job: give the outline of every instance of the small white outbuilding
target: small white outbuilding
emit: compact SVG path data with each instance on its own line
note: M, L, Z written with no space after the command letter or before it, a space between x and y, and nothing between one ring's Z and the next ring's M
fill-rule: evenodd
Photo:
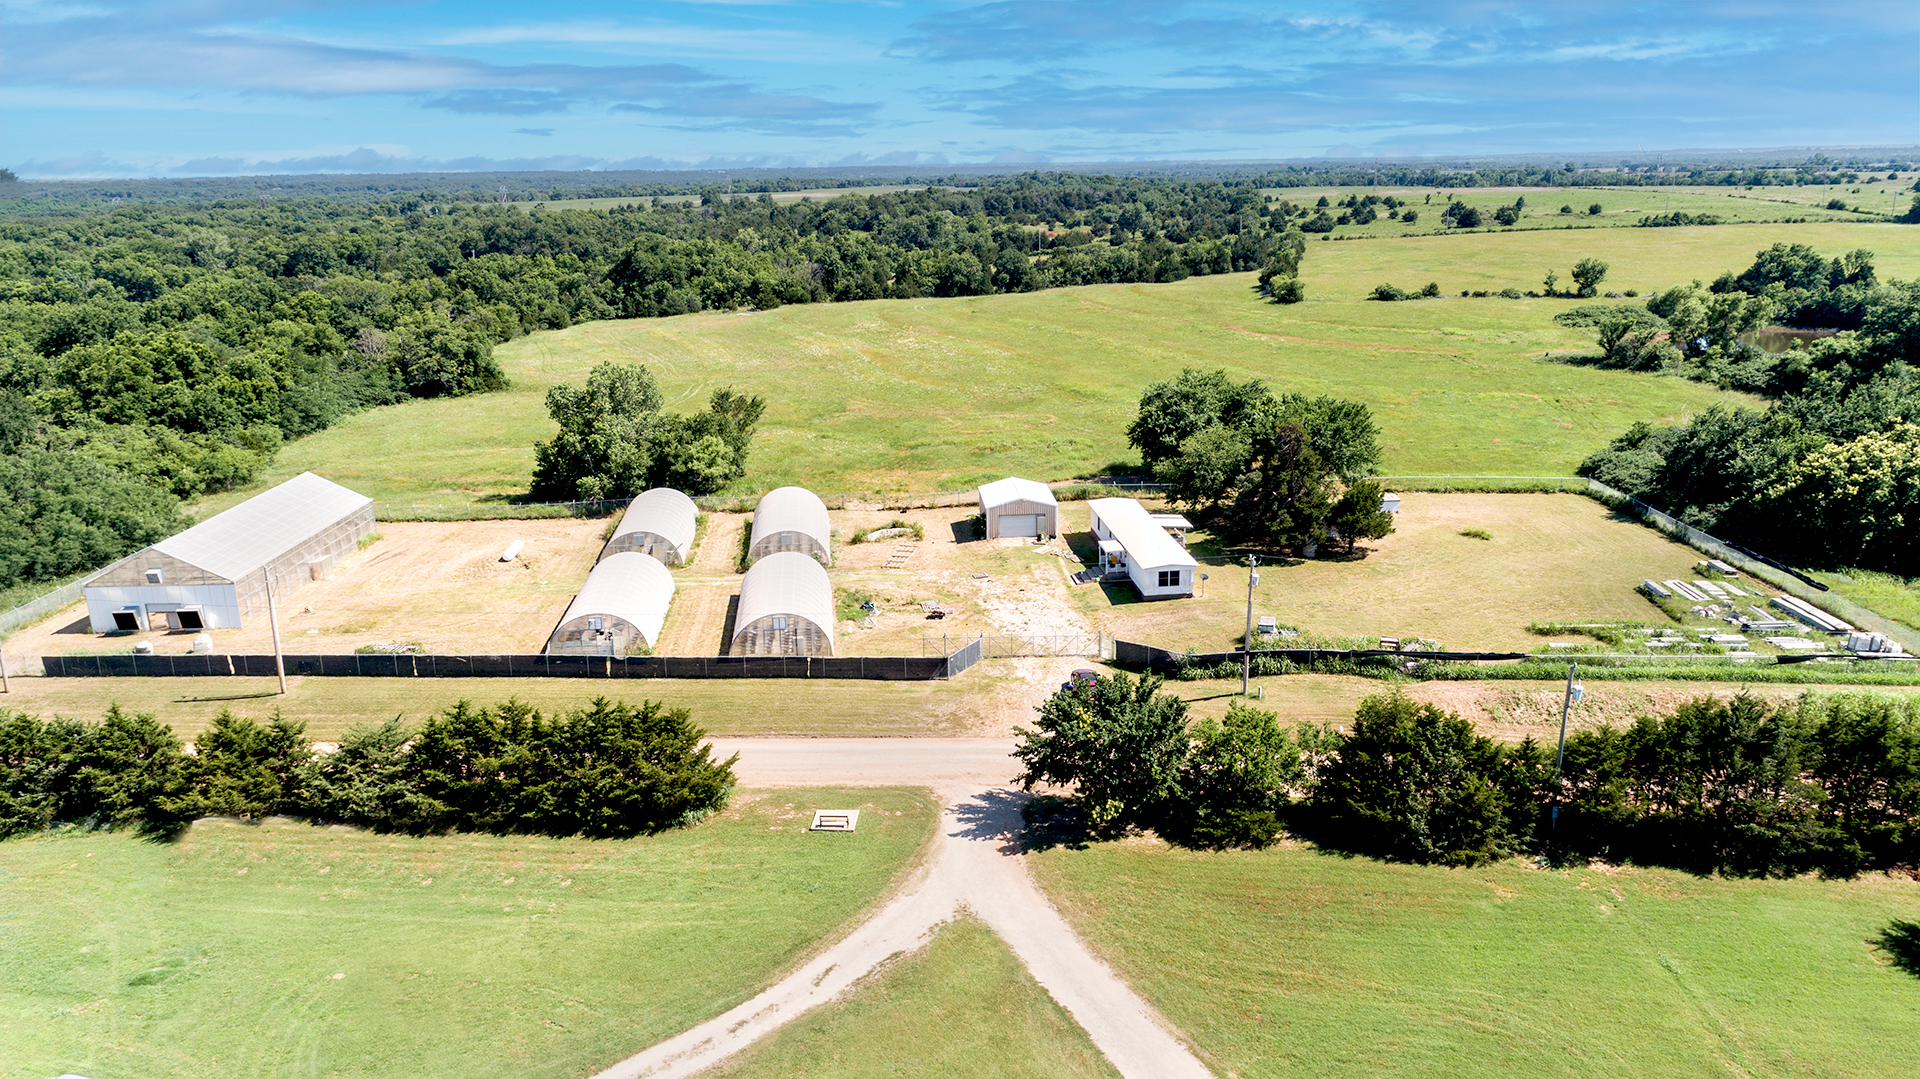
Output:
M612 536L603 549L601 559L625 551L635 551L648 555L669 566L683 565L690 554L697 526L698 508L692 499L680 491L668 488L655 488L638 495L630 502Z
M770 491L759 500L754 513L748 553L749 559L757 560L779 552L798 552L814 559L822 567L832 566L830 518L824 502L812 492L801 487L787 486Z
M1011 477L981 485L977 490L985 527L986 538L1049 538L1058 534L1058 508L1056 499L1048 485L1035 481Z
M1104 498L1089 501L1093 529L1099 548L1099 564L1103 579L1129 579L1143 598L1154 599L1192 597L1198 561L1162 527L1138 501L1125 498Z
M755 562L742 580L729 654L755 656L833 656L835 607L832 587L825 569L809 555L796 551L778 551Z
M277 602L312 580L320 579L374 531L373 503L369 498L307 471L179 533L126 557L86 582L84 589L91 627L96 632L237 628L266 613L268 580Z
M676 588L672 575L658 559L640 551L628 550L605 556L594 567L549 638L546 651L553 655L628 655L649 652L657 641Z

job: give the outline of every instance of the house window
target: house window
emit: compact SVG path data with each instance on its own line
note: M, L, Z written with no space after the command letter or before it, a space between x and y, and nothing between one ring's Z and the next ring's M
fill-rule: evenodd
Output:
M1181 586L1181 570L1163 570L1158 572L1158 586L1162 588L1173 588Z

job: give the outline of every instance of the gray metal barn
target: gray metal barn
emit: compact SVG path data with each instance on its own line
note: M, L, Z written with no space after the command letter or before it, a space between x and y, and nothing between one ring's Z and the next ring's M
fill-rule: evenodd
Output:
M762 497L755 509L748 553L749 559L760 559L779 552L798 552L814 559L823 567L830 567L832 563L830 518L823 501L810 491L799 487L789 486L775 489Z
M375 529L372 500L306 471L183 532L137 552L103 570L83 586L91 625L97 633L119 630L237 628L267 612L266 583L270 577L276 602L312 580L321 579Z
M1057 518L1058 510L1057 502L1050 488L1040 482L1011 477L979 486L978 493L987 538L1015 537L1032 538L1049 538L1058 534Z
M546 652L555 655L629 655L649 652L655 645L676 589L671 572L656 558L640 551L630 550L607 555L593 568L548 640Z
M834 595L826 570L809 555L796 551L781 551L756 561L742 580L729 655L762 655L830 656L834 654Z
M669 566L683 565L690 554L697 526L698 510L692 499L680 491L667 488L655 488L636 496L625 511L613 535L603 549L601 559L625 551L636 551L650 556Z

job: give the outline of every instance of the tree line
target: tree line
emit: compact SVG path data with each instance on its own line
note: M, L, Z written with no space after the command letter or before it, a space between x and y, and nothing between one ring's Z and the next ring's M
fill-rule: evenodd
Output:
M0 222L0 588L87 570L185 527L180 501L250 483L282 443L328 427L353 411L414 398L484 393L507 385L492 348L520 334L598 319L889 297L973 295L1099 282L1158 281L1264 267L1281 247L1284 227L1269 220L1257 187L1209 181L1055 175L1011 178L974 188L865 193L790 202L707 193L698 203L657 200L611 209L532 210L388 191L363 201L308 198L265 203L251 199L12 216ZM741 473L711 439L738 441L739 421L713 412L669 471L707 485Z
M1783 560L1920 575L1920 372L1920 282L1879 282L1865 249L1825 259L1805 245L1777 244L1761 252L1746 270L1667 289L1638 306L1584 305L1555 316L1562 324L1591 327L1602 353L1594 361L1614 367L1676 374L1773 397L1766 409L1716 406L1685 423L1662 428L1639 422L1580 465L1580 471L1695 525ZM1774 353L1751 344L1751 333L1775 324L1826 331L1830 334Z
M1185 701L1161 692L1158 678L1119 675L1065 687L1041 706L1034 730L1020 730L1021 784L1069 784L1084 827L1096 837L1151 827L1173 841L1199 847L1267 846L1283 833L1299 834L1327 848L1410 862L1469 866L1518 854L1544 854L1559 861L1595 858L1742 876L1789 876L1812 871L1843 877L1920 860L1920 704L1883 695L1834 695L1773 703L1748 695L1690 700L1666 716L1642 716L1626 728L1605 725L1568 734L1562 778L1556 783L1554 747L1536 742L1500 743L1478 733L1470 721L1397 692L1367 697L1346 734L1324 724L1283 727L1276 714L1236 701L1222 720L1190 721Z
M98 724L0 711L0 839L59 826L98 828L129 827L166 835L207 814L257 819L282 814L415 835L459 831L627 837L683 825L724 805L733 787L732 760L715 761L686 709L597 699L587 706L549 717L517 699L488 708L463 701L412 730L395 720L350 729L333 753L316 753L299 722L276 716L264 724L223 711L187 750L176 734L152 715L112 707Z

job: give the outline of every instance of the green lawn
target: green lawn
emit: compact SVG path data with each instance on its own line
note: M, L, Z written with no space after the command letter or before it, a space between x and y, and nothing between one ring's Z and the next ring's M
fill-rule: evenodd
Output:
M943 927L926 950L901 959L861 983L844 999L808 1014L707 1074L714 1079L925 1077L1068 1079L1117 1076L1117 1072L991 930L975 920L965 919Z
M417 840L277 821L258 827L211 821L169 845L122 834L59 834L0 843L0 1077L30 1079L71 1072L98 1077L421 1076L574 1077L598 1069L742 1002L867 908L917 858L937 816L923 791L790 790L742 796L725 812L691 829L624 842L461 835ZM824 805L866 808L857 836L805 832L808 810Z
M1646 869L1540 871L1518 861L1470 871L1398 865L1329 856L1299 845L1260 853L1197 854L1139 841L1035 856L1037 876L1072 921L1130 982L1199 1045L1222 1073L1246 1077L1345 1076L1880 1076L1920 1074L1920 979L1872 944L1896 922L1920 918L1920 886L1910 879L1734 881Z
M1826 253L1872 247L1882 278L1920 275L1920 227L1842 223L1651 229L1545 230L1310 245L1304 270L1310 301L1286 308L1258 301L1250 274L1205 277L1172 284L1098 286L983 298L882 301L586 324L518 339L496 350L515 385L509 392L462 399L419 401L372 410L280 450L267 482L311 468L386 503L455 503L508 497L526 491L533 442L552 433L542 400L553 383L580 380L599 361L644 362L659 376L676 409L695 409L715 387L728 385L765 395L770 403L743 490L800 482L823 491L958 489L1010 473L1049 479L1085 474L1132 456L1122 433L1144 385L1186 366L1220 366L1286 390L1347 396L1372 405L1384 430L1385 472L1396 474L1564 474L1633 421L1672 422L1717 402L1751 399L1674 378L1577 367L1541 359L1591 348L1587 335L1553 326L1550 316L1577 301L1461 299L1460 290L1538 287L1543 273L1595 255L1613 266L1604 287L1645 291L1746 266L1756 251L1776 241L1805 242ZM1389 305L1363 299L1382 280L1415 286L1435 280L1448 297Z
M1890 574L1856 570L1845 572L1822 572L1813 574L1846 598L1879 614L1916 630L1920 630L1920 578L1906 579Z
M413 726L463 699L490 703L517 697L549 712L581 707L596 698L655 699L690 710L695 724L721 736L1005 736L1012 725L1031 720L1024 703L1026 683L1009 675L1010 661L988 661L952 681L783 680L774 688L762 679L679 679L644 682L576 678L512 679L289 678L289 694L280 697L273 678L13 678L11 695L0 698L0 707L45 717L57 715L96 721L111 704L155 714L189 740L224 710L264 721L276 711L303 721L312 740L336 741L347 728L397 715Z

